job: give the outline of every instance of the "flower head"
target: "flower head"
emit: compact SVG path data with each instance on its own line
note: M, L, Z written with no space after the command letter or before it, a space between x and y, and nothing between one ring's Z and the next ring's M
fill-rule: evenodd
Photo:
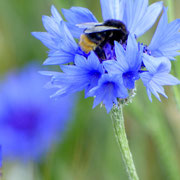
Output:
M51 58L50 64L59 64L63 72L41 72L45 75L51 76L51 81L48 87L55 87L59 90L52 96L63 96L78 91L85 90L86 97L91 96L95 98L93 108L101 102L103 102L108 112L109 112L113 106L124 100L133 96L132 92L135 88L135 84L137 80L141 79L146 87L148 95L151 101L151 92L160 100L158 93L165 95L163 85L171 85L180 84L179 80L169 74L171 68L169 60L174 58L178 53L180 40L179 33L180 21L176 20L168 24L167 19L167 9L165 8L157 29L149 46L136 41L142 35L153 26L160 14L163 8L163 2L157 2L149 6L147 0L100 0L104 23L99 23L92 13L88 9L79 7L73 7L68 10L63 8L62 13L67 21L65 22L61 19L59 24L63 24L63 27L59 25L58 29L51 26L59 37L64 36L69 37L67 40L69 46L66 47L66 41L62 51L63 41L60 46L56 46L57 55L48 53ZM66 57L71 64L60 65L64 63L60 56ZM72 37L79 39L79 45L76 44ZM60 40L54 36L53 42ZM34 35L41 40L36 32ZM53 34L48 29L48 34Z
M30 68L25 68L24 72L20 73L19 75L12 73L1 83L0 88L0 143L3 148L3 157L9 158L27 160L31 159L35 160L41 155L48 151L48 150L54 142L58 140L59 134L63 129L69 117L70 112L72 109L72 99L69 97L65 97L56 101L52 101L49 97L52 92L53 91L49 92L42 87L46 80L47 79L37 73L37 68L29 67Z
M93 107L96 107L99 103L103 102L106 108L108 113L109 113L113 106L113 104L119 105L118 104L117 98L123 99L128 97L128 92L124 85L123 84L122 77L121 77L117 75L112 75L104 74L100 80L99 81L97 86L93 88L89 91L88 96L94 96L95 98Z

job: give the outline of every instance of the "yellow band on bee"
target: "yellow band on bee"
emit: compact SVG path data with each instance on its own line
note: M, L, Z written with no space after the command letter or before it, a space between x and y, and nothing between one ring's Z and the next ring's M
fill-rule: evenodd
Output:
M82 34L80 38L80 40L79 44L82 49L85 53L88 53L96 48L97 45L90 40L89 39L85 34Z

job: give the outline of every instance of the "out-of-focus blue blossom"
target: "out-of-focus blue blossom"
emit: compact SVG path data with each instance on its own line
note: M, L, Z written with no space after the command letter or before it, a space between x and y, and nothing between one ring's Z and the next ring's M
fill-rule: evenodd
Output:
M47 80L47 79L41 75L37 74L37 68L31 67L27 67L22 72L18 74L14 73L9 74L4 81L0 83L0 143L3 149L3 155L5 158L27 160L35 160L39 158L42 154L46 153L53 144L59 140L59 134L63 131L72 111L73 99L69 97L62 98L57 101L52 101L49 97L52 92L42 87Z
M180 84L179 80L169 74L171 68L169 60L180 54L176 51L180 49L179 29L180 25L179 19L168 24L167 19L167 9L165 8L157 29L149 46L142 43L137 43L136 40L154 25L163 8L163 2L157 2L149 6L148 4L148 0L100 0L101 4L103 20L118 20L124 23L128 31L128 36L125 41L115 42L116 43L105 42L102 48L106 58L102 58L95 52L91 52L87 54L77 45L72 37L76 38L80 38L86 28L87 24L97 23L98 21L88 9L79 7L73 7L68 10L63 8L62 12L67 22L63 21L60 15L58 28L52 25L58 21L50 17L54 20L50 28L46 28L45 22L44 25L49 34L55 34L53 39L50 40L61 44L48 49L54 53L49 53L51 60L46 60L44 64L59 64L63 72L41 72L45 75L51 76L51 81L48 85L48 87L55 87L59 90L52 96L63 96L78 91L85 90L86 97L91 96L95 98L93 107L94 107L103 101L108 112L110 111L114 104L116 105L121 100L129 97L135 88L135 82L140 79L142 80L146 88L150 101L151 99L151 92L160 100L158 93L159 93L167 97L164 92L163 86ZM34 36L43 42L47 38L41 39L41 33L33 33ZM58 14L53 5L52 8L52 15L53 11ZM72 62L70 65L65 63ZM69 38L64 39L64 36Z

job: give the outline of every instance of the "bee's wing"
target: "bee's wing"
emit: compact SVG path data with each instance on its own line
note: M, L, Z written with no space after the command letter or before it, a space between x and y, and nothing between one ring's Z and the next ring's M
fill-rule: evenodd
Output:
M102 25L102 23L89 22L89 23L76 24L77 27L82 28L89 28L87 29L92 28L93 28L93 27Z
M83 32L88 33L92 33L105 31L112 30L116 30L119 28L114 27L99 25L97 26L95 26L91 28L88 28Z

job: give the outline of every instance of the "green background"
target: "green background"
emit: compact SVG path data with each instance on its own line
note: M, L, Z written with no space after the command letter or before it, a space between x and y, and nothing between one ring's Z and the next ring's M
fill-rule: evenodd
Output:
M77 94L79 98L76 105L73 119L69 122L67 130L63 135L59 144L55 144L47 155L43 157L41 162L34 163L34 168L33 179L54 180L128 180L113 132L111 120L104 107L99 106L92 110L93 98L84 99L84 92ZM171 87L166 87L166 91L169 98L161 97L162 103L153 97L152 104L148 99L145 88L143 87L142 82L137 82L137 94L132 103L124 108L125 122L128 139L138 173L141 180L180 180L180 113L177 108ZM81 6L90 9L100 22L102 20L99 0L2 0L0 2L0 75L2 77L9 71L15 68L20 68L32 61L37 61L42 64L47 56L47 48L42 45L40 41L31 36L31 31L44 31L41 19L42 15L50 15L50 7L53 3L59 11L63 8L69 8L72 6ZM141 38L141 41L149 43L155 29L154 27ZM174 1L175 17L180 17L180 1ZM10 163L3 167L4 177L9 171ZM180 68L180 63L172 62L173 63Z

